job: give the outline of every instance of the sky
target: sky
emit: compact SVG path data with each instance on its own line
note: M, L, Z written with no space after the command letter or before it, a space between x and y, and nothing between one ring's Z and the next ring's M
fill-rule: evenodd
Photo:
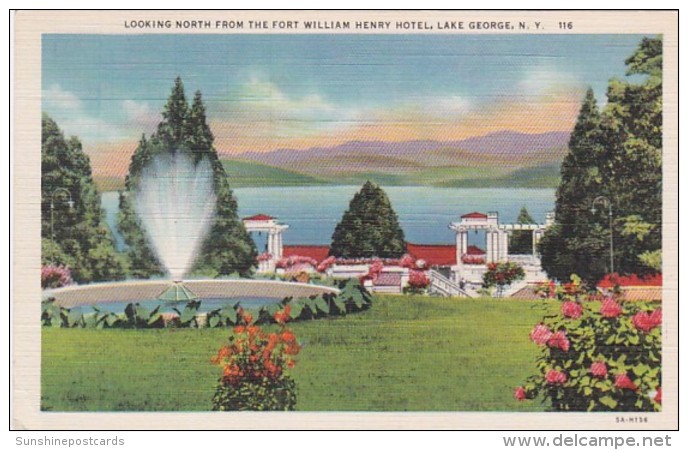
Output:
M352 140L400 141L413 140L450 141L507 130L529 133L572 130L586 87L592 87L601 105L610 78L625 76L624 61L641 42L637 35L204 35L44 35L42 43L42 110L50 115L67 134L79 136L97 172L123 176L140 135L153 133L176 76L181 76L189 101L195 91L201 90L219 153L232 157L248 151L264 152L282 148L302 149L333 146Z

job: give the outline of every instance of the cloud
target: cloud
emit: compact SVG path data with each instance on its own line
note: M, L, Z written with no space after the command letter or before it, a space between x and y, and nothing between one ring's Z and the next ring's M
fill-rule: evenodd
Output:
M55 120L66 136L78 136L86 145L97 141L119 139L123 137L120 129L109 120L103 120L95 114L87 111L89 105L75 94L64 89L57 83L42 91L42 110L47 113Z
M153 131L160 119L160 114L154 111L148 103L131 100L118 101L114 100L98 99L82 100L74 93L64 89L57 83L42 91L42 105L43 111L50 115L67 136L73 135L79 137L85 145L93 145L107 142L136 139L143 133L149 133Z
M125 116L126 124L127 128L135 128L137 131L143 128L143 132L149 132L155 129L155 128L161 119L161 114L158 112L153 110L149 103L129 100L123 100L121 106Z
M515 90L518 96L527 97L535 97L554 94L559 94L573 90L583 90L584 86L581 80L569 72L565 72L550 66L541 65L527 70L517 84Z
M83 107L81 100L74 94L63 89L57 84L53 84L47 89L42 91L43 108L50 108L62 110L70 110L74 111L79 110Z
M238 124L250 124L255 135L300 136L315 134L348 126L363 114L359 109L333 103L317 92L298 95L288 93L276 83L254 76L238 88L229 93L224 99L215 103L212 112L217 114L218 119L224 122L229 121Z

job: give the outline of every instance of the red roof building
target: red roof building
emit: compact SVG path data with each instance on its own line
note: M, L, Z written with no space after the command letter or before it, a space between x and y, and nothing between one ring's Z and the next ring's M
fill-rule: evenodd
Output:
M283 257L298 256L303 256L312 258L319 263L328 257L330 247L326 245L322 246L314 245L293 245L289 246L285 245L283 248Z
M407 252L416 259L422 259L430 266L451 266L456 265L456 245L428 245L407 243Z
M465 214L460 217L463 219L487 219L488 215L483 213L477 212L470 212L472 213Z
M258 214L256 215L244 218L242 219L245 221L266 221L275 220L275 218L271 216L263 214Z

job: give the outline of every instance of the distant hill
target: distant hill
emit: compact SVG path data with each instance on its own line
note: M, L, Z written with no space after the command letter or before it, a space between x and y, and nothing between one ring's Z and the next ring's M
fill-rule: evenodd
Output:
M553 132L538 134L530 134L504 131L457 141L440 141L424 140L397 142L369 141L352 141L333 147L316 147L305 150L281 149L270 152L246 152L236 156L243 164L254 162L264 166L286 170L293 175L298 174L313 178L319 183L357 184L368 179L390 185L403 185L412 184L446 186L510 186L555 187L558 182L560 164L566 152L569 136L567 132ZM299 179L306 184L310 184L307 180Z

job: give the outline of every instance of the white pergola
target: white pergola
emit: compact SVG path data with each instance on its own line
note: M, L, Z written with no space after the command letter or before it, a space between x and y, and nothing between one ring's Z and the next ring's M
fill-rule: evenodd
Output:
M276 261L282 257L283 253L283 240L282 235L283 231L289 228L289 225L277 223L277 218L263 214L260 214L248 217L243 219L243 224L248 233L257 232L265 232L267 235L267 251L271 256L267 263L266 271L274 271Z
M507 224L499 224L498 212L481 213L477 211L461 216L460 221L450 223L449 228L456 232L456 256L457 266L455 267L456 277L460 278L464 268L463 257L468 254L468 231L477 230L485 231L485 264L509 260L509 235L515 231L532 231L532 255L527 256L533 264L539 266L540 262L536 246L544 234L545 230L554 223L554 212L547 213L545 224L521 224L517 223ZM518 256L523 258L523 254Z

